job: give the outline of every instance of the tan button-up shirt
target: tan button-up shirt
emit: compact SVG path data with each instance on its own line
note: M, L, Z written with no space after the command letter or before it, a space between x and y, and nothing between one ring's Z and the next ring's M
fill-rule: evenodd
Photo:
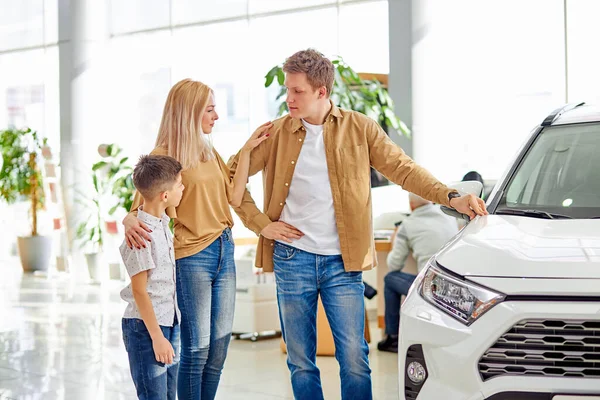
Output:
M341 109L332 104L331 110L325 121L323 136L326 152L326 158L343 261L347 271L358 271L371 269L377 265L373 236L370 176L370 166L374 167L391 181L400 185L406 190L439 204L449 205L448 194L453 191L437 180L426 170L419 166L396 145L376 122L360 113ZM269 138L251 152L249 176L263 172L264 199L263 212L260 211L247 190L240 207L235 209L244 224L258 235L271 221L278 221L288 194L294 171L306 133L301 121L287 115L275 121ZM256 266L267 272L273 271L273 241L260 236L256 257ZM236 171L239 154L231 159L229 163L231 177Z

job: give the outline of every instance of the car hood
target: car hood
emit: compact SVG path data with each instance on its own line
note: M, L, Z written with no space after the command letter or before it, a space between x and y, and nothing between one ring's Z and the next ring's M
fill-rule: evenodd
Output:
M462 276L509 277L522 278L600 278L600 220L569 220L565 219L553 220L516 216L507 216L490 215L474 219L449 243L437 254L436 259L440 265Z

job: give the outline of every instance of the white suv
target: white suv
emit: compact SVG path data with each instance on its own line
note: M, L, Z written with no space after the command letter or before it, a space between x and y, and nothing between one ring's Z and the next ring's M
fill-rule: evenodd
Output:
M487 201L489 216L476 218L430 260L427 267L420 273L401 309L399 348L399 366L400 398L405 399L432 400L533 400L600 399L600 109L578 104L556 110L535 129L504 176L499 180Z

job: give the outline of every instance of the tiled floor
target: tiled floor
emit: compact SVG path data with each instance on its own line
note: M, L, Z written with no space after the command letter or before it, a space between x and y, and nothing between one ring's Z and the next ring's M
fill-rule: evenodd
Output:
M120 319L124 306L119 297L121 286L118 282L111 282L102 286L76 283L66 275L49 278L42 276L22 275L17 259L0 260L0 400L15 399L78 399L135 399L135 392L129 373L126 354L121 338ZM217 398L223 400L250 399L293 399L287 367L277 339L255 342L239 340L232 341ZM378 352L374 347L379 337L378 329L372 324L371 360L374 399L398 399L396 355ZM337 361L331 357L318 357L318 364L321 369L325 399L340 399Z

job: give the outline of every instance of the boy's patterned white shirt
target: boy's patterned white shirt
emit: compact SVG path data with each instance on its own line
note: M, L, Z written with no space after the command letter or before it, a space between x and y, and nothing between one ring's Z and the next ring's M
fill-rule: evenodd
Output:
M143 211L141 206L138 210L138 219L145 224L153 231L149 233L152 242L146 243L146 248L137 249L137 248L130 249L125 240L120 247L120 252L127 271L130 277L146 270L148 271L147 291L150 297L155 314L159 325L172 327L177 314L177 321L182 321L176 298L176 280L175 259L173 241L173 236L169 228L169 217L165 214L160 218L155 217ZM121 298L128 303L123 318L135 318L142 319L134 299L131 283L121 291Z

